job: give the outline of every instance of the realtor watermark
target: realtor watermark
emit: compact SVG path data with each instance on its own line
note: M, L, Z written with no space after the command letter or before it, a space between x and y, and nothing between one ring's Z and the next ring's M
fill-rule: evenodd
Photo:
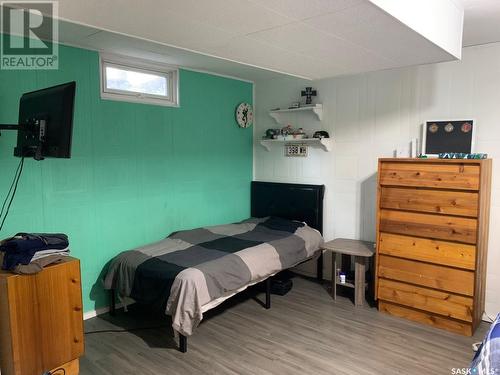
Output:
M500 370L499 369L498 373L496 369L483 369L479 370L476 368L471 368L467 367L465 368L452 368L451 370L451 374L454 375L493 375L500 374Z
M58 5L57 1L1 1L1 24L0 69L11 70L37 70L58 69Z

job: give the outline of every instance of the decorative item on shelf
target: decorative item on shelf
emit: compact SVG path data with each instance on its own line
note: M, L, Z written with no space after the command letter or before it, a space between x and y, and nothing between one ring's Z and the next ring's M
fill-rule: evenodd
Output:
M302 128L295 129L289 124L288 124L280 130L280 136L276 137L279 138L281 137L284 140L291 140L306 139L307 137L305 133Z
M419 152L418 147L418 139L416 138L412 138L410 142L410 157L415 158L417 157Z
M266 130L266 134L264 138L265 139L277 139L280 132L279 130L275 129L268 129Z
M313 138L317 138L321 139L325 138L329 138L329 135L327 131L317 131L313 134Z
M488 158L488 154L486 153L473 153L466 156L466 159L486 159Z
M397 146L396 150L394 150L394 157L399 158L406 158L410 157L410 144L408 143L404 144L401 144Z
M440 154L448 153L459 154L470 154L474 152L474 137L476 125L473 120L445 120L443 121L428 121L424 124L422 148L422 153L426 155L438 156Z
M305 90L301 90L301 95L302 97L306 97L306 105L311 105L312 103L312 98L313 96L317 96L317 90L316 90L311 87L306 87Z
M300 102L294 102L287 108L290 109L295 109L300 108Z
M394 151L394 157L399 158L415 158L419 155L418 144L418 140L417 138L413 138L408 142L400 144L397 147Z
M462 153L441 153L437 156L441 159L487 159L488 154L482 153L474 153L470 154Z
M236 109L236 119L239 126L239 127L243 128L247 128L251 126L253 122L253 109L251 104L247 103L240 103Z
M291 125L292 124L288 124L282 128L281 129L280 133L283 138L286 139L287 136L291 134L292 134L293 129Z
M308 137L306 135L302 128L298 128L298 129L292 131L292 135L294 139L303 139Z

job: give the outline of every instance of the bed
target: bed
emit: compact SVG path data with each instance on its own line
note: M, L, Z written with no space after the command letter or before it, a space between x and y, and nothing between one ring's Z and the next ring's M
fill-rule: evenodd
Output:
M500 375L500 312L491 325L484 339L474 357L468 373L480 375Z
M179 350L187 352L187 337L191 335L203 318L202 314L250 286L262 282L266 285L266 308L270 307L270 277L283 270L290 268L318 256L318 277L321 278L322 261L321 250L323 239L321 235L324 186L320 185L289 184L262 182L251 182L251 218L236 223L185 230L173 233L161 241L121 253L111 263L104 280L104 287L111 291L111 311L115 310L115 296L126 297L143 304L165 303L165 312L172 317L172 327L179 335Z

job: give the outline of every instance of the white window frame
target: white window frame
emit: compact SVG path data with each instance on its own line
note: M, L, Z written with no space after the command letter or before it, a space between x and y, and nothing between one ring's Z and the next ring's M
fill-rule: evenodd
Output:
M178 68L173 66L130 57L100 53L100 86L101 98L105 100L113 100L174 107L179 107L178 85L179 79ZM167 90L168 96L132 92L124 90L110 89L106 87L106 67L113 67L143 73L158 75L167 78L168 85Z

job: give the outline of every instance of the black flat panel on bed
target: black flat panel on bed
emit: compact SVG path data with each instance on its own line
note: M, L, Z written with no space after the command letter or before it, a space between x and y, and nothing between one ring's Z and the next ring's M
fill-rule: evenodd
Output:
M324 185L295 184L287 183L261 182L253 181L251 188L251 216L256 217L275 216L293 220L297 220L305 222L311 227L323 232L323 209Z

